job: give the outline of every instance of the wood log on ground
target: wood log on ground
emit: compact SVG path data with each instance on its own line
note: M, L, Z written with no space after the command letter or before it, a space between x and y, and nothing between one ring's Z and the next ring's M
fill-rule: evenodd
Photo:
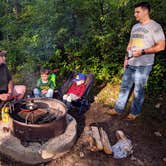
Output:
M93 137L95 141L97 148L99 151L103 150L103 145L101 141L101 137L99 131L99 129L95 126L91 126L92 134Z
M91 127L90 126L86 126L84 129L83 136L83 144L87 144L88 143L89 145L90 141L89 143L89 137L93 135L92 134Z
M88 143L89 143L89 148L87 148L91 151L97 151L98 150L94 139L93 136L92 132L91 127L86 127L85 131Z
M107 154L112 154L112 150L109 139L107 133L102 129L104 128L99 128L100 134L101 135L101 139L103 146L104 152Z
M95 143L95 141L93 137L91 135L89 138L90 148L90 150L94 152L98 151L98 149Z

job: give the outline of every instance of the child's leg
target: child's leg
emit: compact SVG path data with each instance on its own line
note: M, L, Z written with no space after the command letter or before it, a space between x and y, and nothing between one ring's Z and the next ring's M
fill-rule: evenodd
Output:
M50 88L49 90L48 88L48 92L44 95L48 98L52 98L53 96L54 90Z
M70 95L72 94L67 94L63 96L63 101L66 101L63 103L65 103L69 111L71 108L71 99Z
M66 104L67 102L67 98L68 94L64 94L63 97L63 103Z
M74 94L70 94L70 102L74 101L80 98L78 97L80 96L78 96Z
M68 96L68 94L64 94L63 97L63 101L66 101Z
M66 106L67 104L68 109L71 109L71 105L72 107L71 102L77 100L79 97L77 95L73 94L68 94L68 96L66 100L67 100Z

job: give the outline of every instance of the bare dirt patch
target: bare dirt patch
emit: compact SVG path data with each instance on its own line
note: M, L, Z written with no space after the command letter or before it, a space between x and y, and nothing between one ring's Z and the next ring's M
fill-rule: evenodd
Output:
M75 113L71 113L76 117L78 124L78 130L79 136L77 141L75 145L70 152L61 158L48 164L48 166L97 166L106 166L110 165L115 166L161 166L166 164L162 159L166 154L166 135L165 130L161 124L162 123L158 124L158 119L153 120L153 116L148 116L150 111L153 111L146 105L150 102L145 102L144 107L144 113L139 118L134 121L127 121L120 117L113 117L105 113L108 108L102 104L98 104L94 103L91 105L90 110L83 115L79 116ZM107 133L109 137L111 144L115 144L117 140L115 134L115 130L123 130L126 135L132 142L134 149L134 154L124 159L114 159L111 155L107 155L103 152L91 152L86 145L85 140L84 130L83 132L84 126L95 125L99 127L103 127L103 128ZM157 130L162 136L154 135Z

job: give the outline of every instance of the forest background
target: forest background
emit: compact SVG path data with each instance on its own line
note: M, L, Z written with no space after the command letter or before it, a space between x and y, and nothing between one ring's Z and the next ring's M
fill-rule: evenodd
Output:
M0 0L0 49L4 49L8 51L7 60L8 65L14 76L15 83L25 83L28 85L32 85L36 82L35 74L39 72L41 66L49 67L52 69L58 69L57 75L59 80L66 76L69 71L79 71L85 73L92 73L95 75L96 85L109 82L112 83L119 83L123 72L123 62L132 25L136 23L133 15L134 13L134 4L141 1L119 0ZM166 60L165 51L164 51L157 54L155 64L146 88L147 91L154 94L159 93L166 90ZM166 4L164 0L148 0L152 8L151 13L151 17L162 25L165 33L166 31L166 12L165 14ZM60 85L62 82L58 81Z
M89 161L90 165L100 165L104 164L107 165L125 165L164 165L162 159L165 155L166 121L166 50L157 54L154 66L146 87L145 100L141 117L133 123L128 122L111 117L105 114L108 104L110 108L116 100L119 90L121 79L123 72L123 62L130 34L131 27L136 23L134 16L134 10L133 6L141 0L0 0L0 49L4 49L8 51L7 58L7 63L9 68L12 73L15 84L25 84L30 92L35 85L41 67L48 67L53 70L57 68L57 86L62 85L65 78L74 70L84 73L93 73L95 77L95 82L91 93L92 97L96 102L92 103L89 111L83 116L76 116L78 124L79 132L86 126L92 124L104 126L108 133L111 137L111 141L116 130L122 129L127 134L134 144L135 149L133 161L131 159L121 160L113 160L101 153L91 153L85 151L85 162ZM152 5L151 17L161 24L166 35L166 4L165 0L146 0ZM80 138L77 144L64 160L59 160L60 163L65 163L70 164L68 158L73 160L72 166L84 161L80 157L82 146L81 142L83 138ZM157 137L153 134L156 132L163 136ZM55 162L53 165L63 165ZM4 157L0 156L0 160Z

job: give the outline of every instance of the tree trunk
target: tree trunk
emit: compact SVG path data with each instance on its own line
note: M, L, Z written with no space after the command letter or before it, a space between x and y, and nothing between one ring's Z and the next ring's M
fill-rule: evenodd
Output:
M15 12L14 10L16 17L17 19L21 10L21 6L19 2L19 0L14 0L14 8Z

